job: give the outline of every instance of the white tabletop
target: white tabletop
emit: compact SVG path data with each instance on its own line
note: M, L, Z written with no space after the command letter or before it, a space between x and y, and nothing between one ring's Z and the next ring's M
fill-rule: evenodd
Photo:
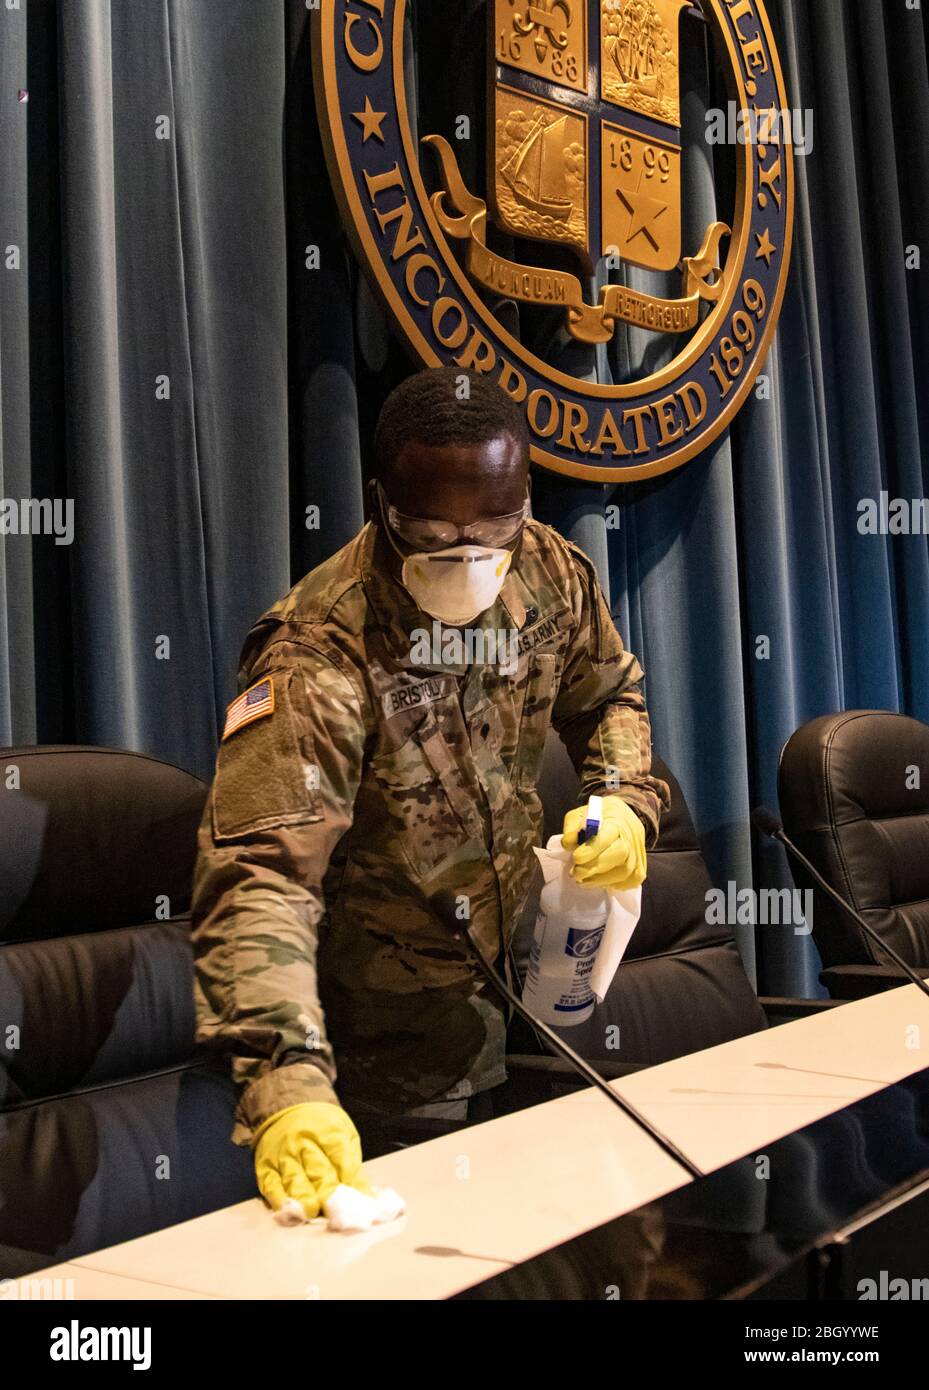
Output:
M400 1190L409 1203L407 1215L368 1234L332 1234L322 1224L280 1229L258 1198L35 1274L73 1278L73 1297L197 1297L267 1299L436 1299L445 1297L690 1182L688 1174L602 1095L590 1089L374 1160L365 1166L374 1181ZM655 1067L612 1083L706 1172L716 1169L926 1067L928 1059L915 1043L929 1032L929 1003L914 986L905 986ZM112 1293L105 1292L104 1277L113 1279Z

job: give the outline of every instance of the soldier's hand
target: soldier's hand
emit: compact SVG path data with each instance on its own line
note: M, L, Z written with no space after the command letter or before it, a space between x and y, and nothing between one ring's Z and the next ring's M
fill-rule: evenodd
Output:
M341 1106L327 1102L308 1102L287 1107L268 1118L257 1131L254 1146L255 1171L259 1190L274 1212L280 1212L294 1202L298 1203L306 1220L317 1217L340 1186L353 1188L367 1197L374 1197L374 1189L363 1174L361 1142L351 1118Z
M603 817L597 835L582 845L578 845L578 833L586 825L587 805L573 809L565 818L562 839L562 848L573 851L572 875L578 883L601 888L625 890L640 886L646 880L647 864L644 824L623 798L614 795L603 797Z

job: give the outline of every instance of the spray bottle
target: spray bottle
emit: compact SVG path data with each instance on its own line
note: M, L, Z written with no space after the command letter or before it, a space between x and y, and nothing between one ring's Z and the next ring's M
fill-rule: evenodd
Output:
M561 847L561 836L553 836L544 850L535 849L545 881L541 895L522 1001L544 1022L551 1026L568 1027L584 1023L591 1017L597 1002L603 1000L641 913L641 889L609 890L580 884L571 876L572 852ZM602 818L602 797L590 797L586 825L579 835L580 843L597 835Z

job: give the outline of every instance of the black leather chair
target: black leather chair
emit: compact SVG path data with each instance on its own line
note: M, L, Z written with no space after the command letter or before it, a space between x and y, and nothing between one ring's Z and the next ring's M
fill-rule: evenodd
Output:
M783 748L779 769L779 801L784 828L824 877L912 967L929 974L929 725L893 712L851 711L817 718L799 728ZM813 892L813 935L824 967L820 978L834 999L855 999L906 983L906 977L878 951L854 922L818 888L801 867L791 864L796 886Z
M0 791L0 1077L0 1278L23 1274L256 1195L250 1153L230 1143L234 1092L195 1054L188 911L196 832L207 789L198 779L147 756L104 749L64 747L0 750L0 787L17 767L20 788ZM564 1032L570 1042L613 1077L764 1028L766 1024L728 930L707 926L704 911L708 879L681 790L662 763L655 763L674 796L646 884L642 919L607 999L590 1023ZM508 1067L515 1080L508 1103L517 1108L582 1085L562 1060L547 1054L530 1031L513 1028ZM557 738L550 739L542 788L550 835L560 829L564 812L575 800L577 778ZM528 903L516 947L524 965L535 916L535 901ZM455 1127L423 1120L410 1126L410 1141ZM618 1023L621 1048L608 1049L606 1027Z
M229 1090L194 1055L188 908L197 828L207 789L201 781L171 766L136 753L77 747L0 749L0 1278L12 1277L159 1229L255 1194L250 1154L230 1144L233 1099ZM10 789L11 769L18 769L19 787Z

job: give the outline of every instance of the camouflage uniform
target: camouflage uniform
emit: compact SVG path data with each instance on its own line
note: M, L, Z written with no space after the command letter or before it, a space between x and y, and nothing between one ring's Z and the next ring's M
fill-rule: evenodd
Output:
M472 627L513 633L519 662L509 674L487 661L449 663L441 649L425 654L412 646L415 630L444 634L388 573L385 536L371 523L340 552L306 576L253 626L243 650L239 690L270 678L275 708L224 736L200 832L193 910L198 1039L242 1085L232 1139L246 1144L261 1121L288 1104L334 1099L337 1070L340 1102L398 1114L473 1094L504 1081L504 1018L464 947L429 909L429 895L450 888L469 909L472 935L491 962L508 946L530 887L543 822L536 782L549 724L557 728L581 776L583 801L593 792L618 791L637 810L652 845L668 788L650 775L650 727L639 685L643 670L620 642L589 559L549 528L532 520L524 528L522 549L497 601Z

